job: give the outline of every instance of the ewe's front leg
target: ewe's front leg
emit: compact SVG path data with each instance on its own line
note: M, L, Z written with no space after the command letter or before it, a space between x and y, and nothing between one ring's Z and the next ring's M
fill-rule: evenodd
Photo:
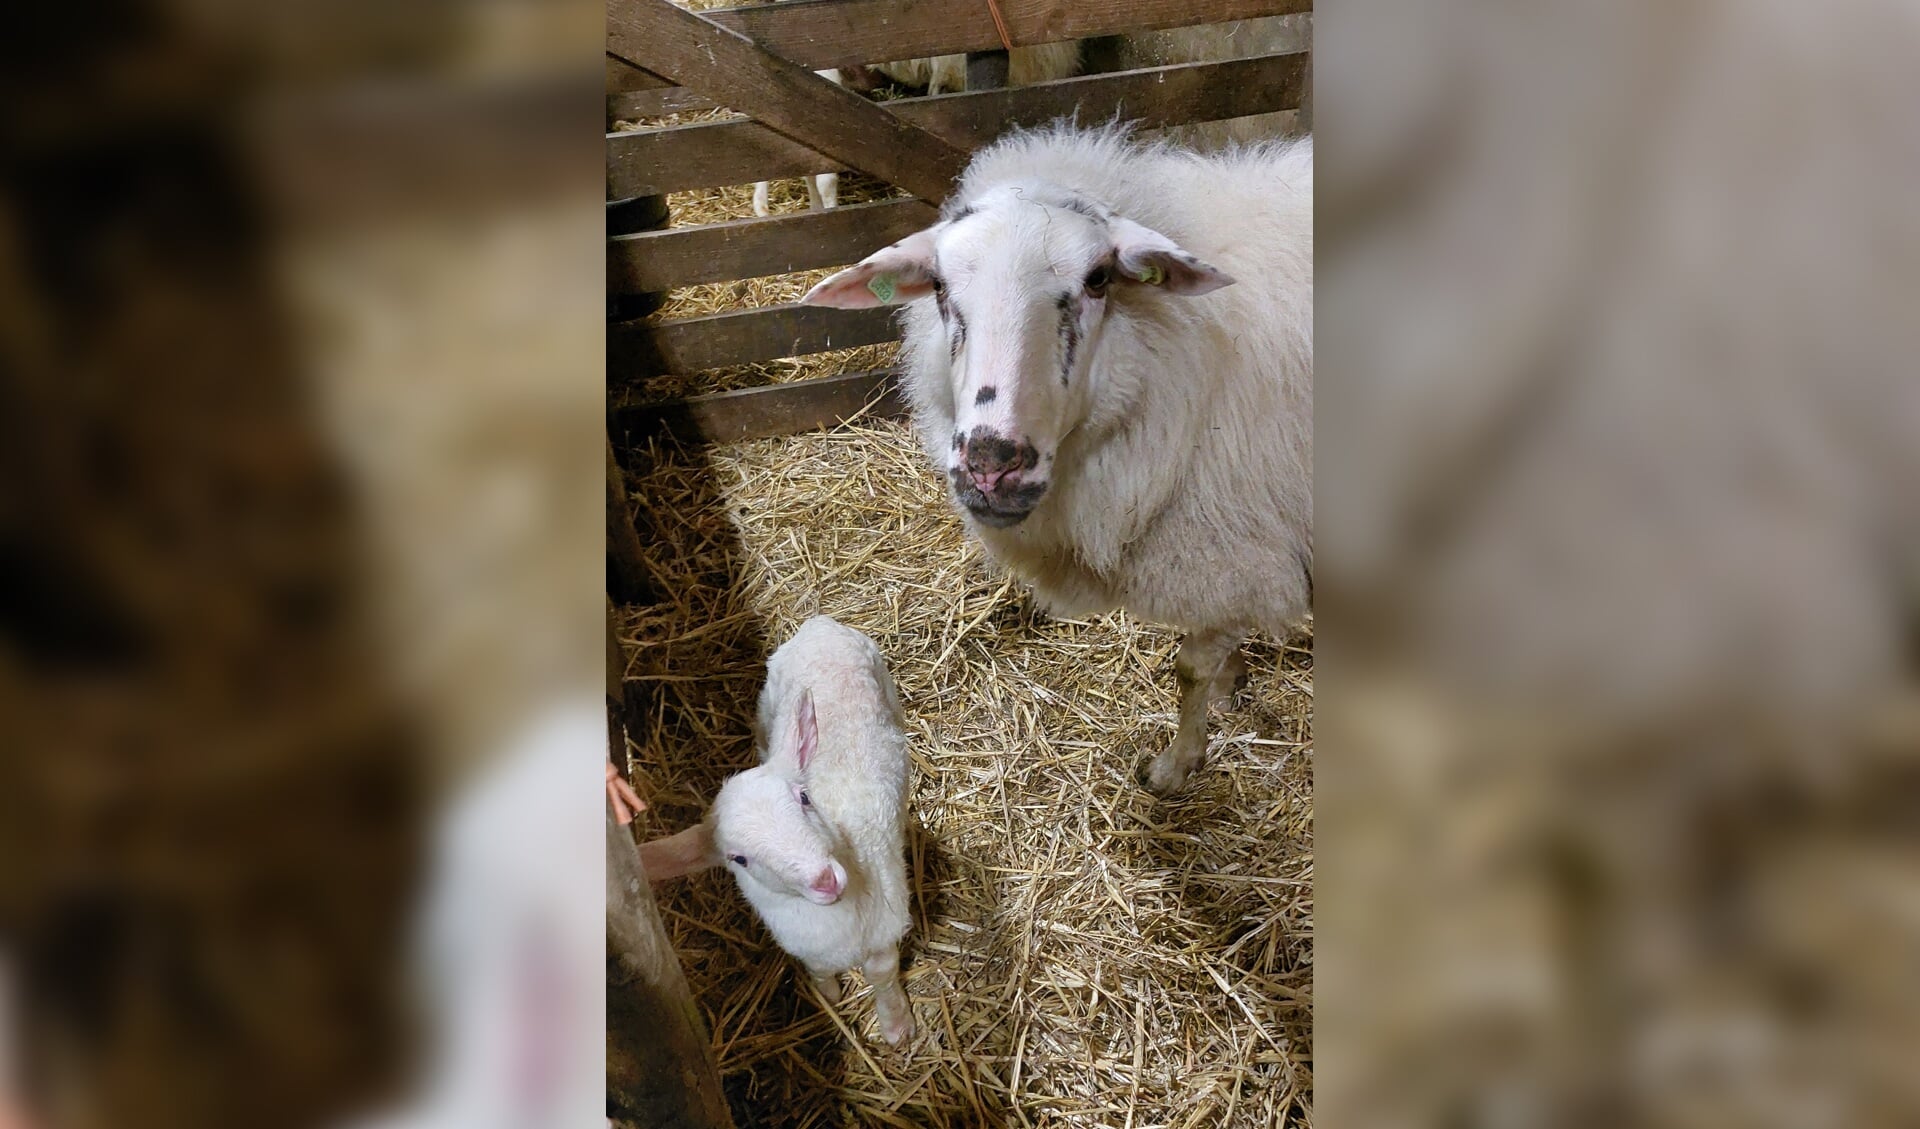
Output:
M890 947L865 962L863 971L872 987L881 1033L888 1043L898 1047L914 1035L914 1020L911 1008L901 983L898 947Z
M1219 632L1195 632L1184 639L1176 658L1175 668L1181 690L1179 727L1172 744L1145 765L1140 778L1145 788L1164 797L1180 789L1204 757L1207 733L1207 714L1210 701L1223 693L1231 693L1232 684L1244 671L1244 662L1236 666L1231 660L1238 656L1239 637Z

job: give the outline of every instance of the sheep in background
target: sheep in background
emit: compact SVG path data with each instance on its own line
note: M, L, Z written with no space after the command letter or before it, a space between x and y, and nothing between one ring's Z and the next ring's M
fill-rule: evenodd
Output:
M1235 60L1308 49L1311 41L1312 14L1298 14L1144 32L1131 32L1115 38L1114 62L1120 70L1189 63ZM1207 151L1279 138L1304 131L1302 119L1294 110L1168 127L1152 132L1152 137Z
M1005 138L975 157L938 223L819 283L803 301L852 308L905 301L905 382L926 451L947 477L966 526L1057 615L1091 614L1117 608L1188 631L1175 663L1182 691L1178 734L1144 770L1143 781L1161 795L1178 789L1204 756L1208 701L1230 693L1245 669L1237 647L1253 631L1285 632L1308 612L1311 590L1312 147L1309 139L1208 156L1131 141L1123 129L1083 130L1064 124Z
M941 56L898 61L844 69L838 81L856 90L871 91L890 80L905 86L924 89L930 95L966 90L966 54L951 54ZM1070 77L1078 71L1081 61L1080 42L1075 40L1012 48L1008 53L1008 86L1020 86Z
M886 84L890 79L908 87L925 88L929 95L966 90L966 54L949 55L851 67L815 72L828 79L867 94ZM1008 86L1018 86L1070 77L1078 71L1081 60L1079 41L1069 41L1014 48L1008 53ZM838 173L828 173L805 177L810 207L819 210L837 206ZM756 182L752 205L755 216L768 216L770 182Z
M814 210L823 210L837 206L838 173L825 173L803 177L809 198L809 207ZM769 203L770 181L756 182L752 202L753 214L762 218L769 215ZM836 69L826 69L815 73L836 83L842 83L842 72Z
M703 823L641 847L650 882L724 862L780 947L803 963L824 999L839 1001L841 972L861 967L872 986L882 1035L894 1045L911 1038L915 1023L899 978L899 942L910 925L904 843L908 761L903 715L883 657L871 639L824 616L815 616L772 654L756 718L762 763L727 780Z

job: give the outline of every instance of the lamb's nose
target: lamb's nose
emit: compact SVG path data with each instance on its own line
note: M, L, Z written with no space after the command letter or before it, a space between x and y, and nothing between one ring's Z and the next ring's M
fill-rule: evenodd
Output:
M832 897L842 893L842 885L832 866L828 865L813 880L810 885L812 890L824 896Z

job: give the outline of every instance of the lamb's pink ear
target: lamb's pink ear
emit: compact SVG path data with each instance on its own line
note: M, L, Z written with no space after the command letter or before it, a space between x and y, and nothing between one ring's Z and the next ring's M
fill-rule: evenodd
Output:
M843 308L869 308L912 300L932 293L935 227L918 232L869 256L858 264L836 273L813 287L800 301L805 304Z
M1222 271L1194 256L1160 233L1124 218L1114 217L1110 222L1115 241L1117 272L1121 279L1159 287L1171 293L1186 295L1200 295L1231 285L1235 280Z
M714 841L711 824L703 821L680 832L643 843L639 848L643 869L650 883L666 880L718 865L720 860Z
M796 736L795 753L798 769L804 773L818 748L817 720L814 703L810 690L805 690L802 694L796 714Z

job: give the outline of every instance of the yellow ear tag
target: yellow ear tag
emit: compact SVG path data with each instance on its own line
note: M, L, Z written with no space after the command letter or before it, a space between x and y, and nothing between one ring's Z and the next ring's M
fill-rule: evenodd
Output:
M883 303L889 303L894 300L896 289L894 275L882 273L869 280L868 289Z
M1144 283L1157 286L1162 284L1165 280L1165 273L1158 264L1148 264L1141 269L1137 276L1138 280Z

